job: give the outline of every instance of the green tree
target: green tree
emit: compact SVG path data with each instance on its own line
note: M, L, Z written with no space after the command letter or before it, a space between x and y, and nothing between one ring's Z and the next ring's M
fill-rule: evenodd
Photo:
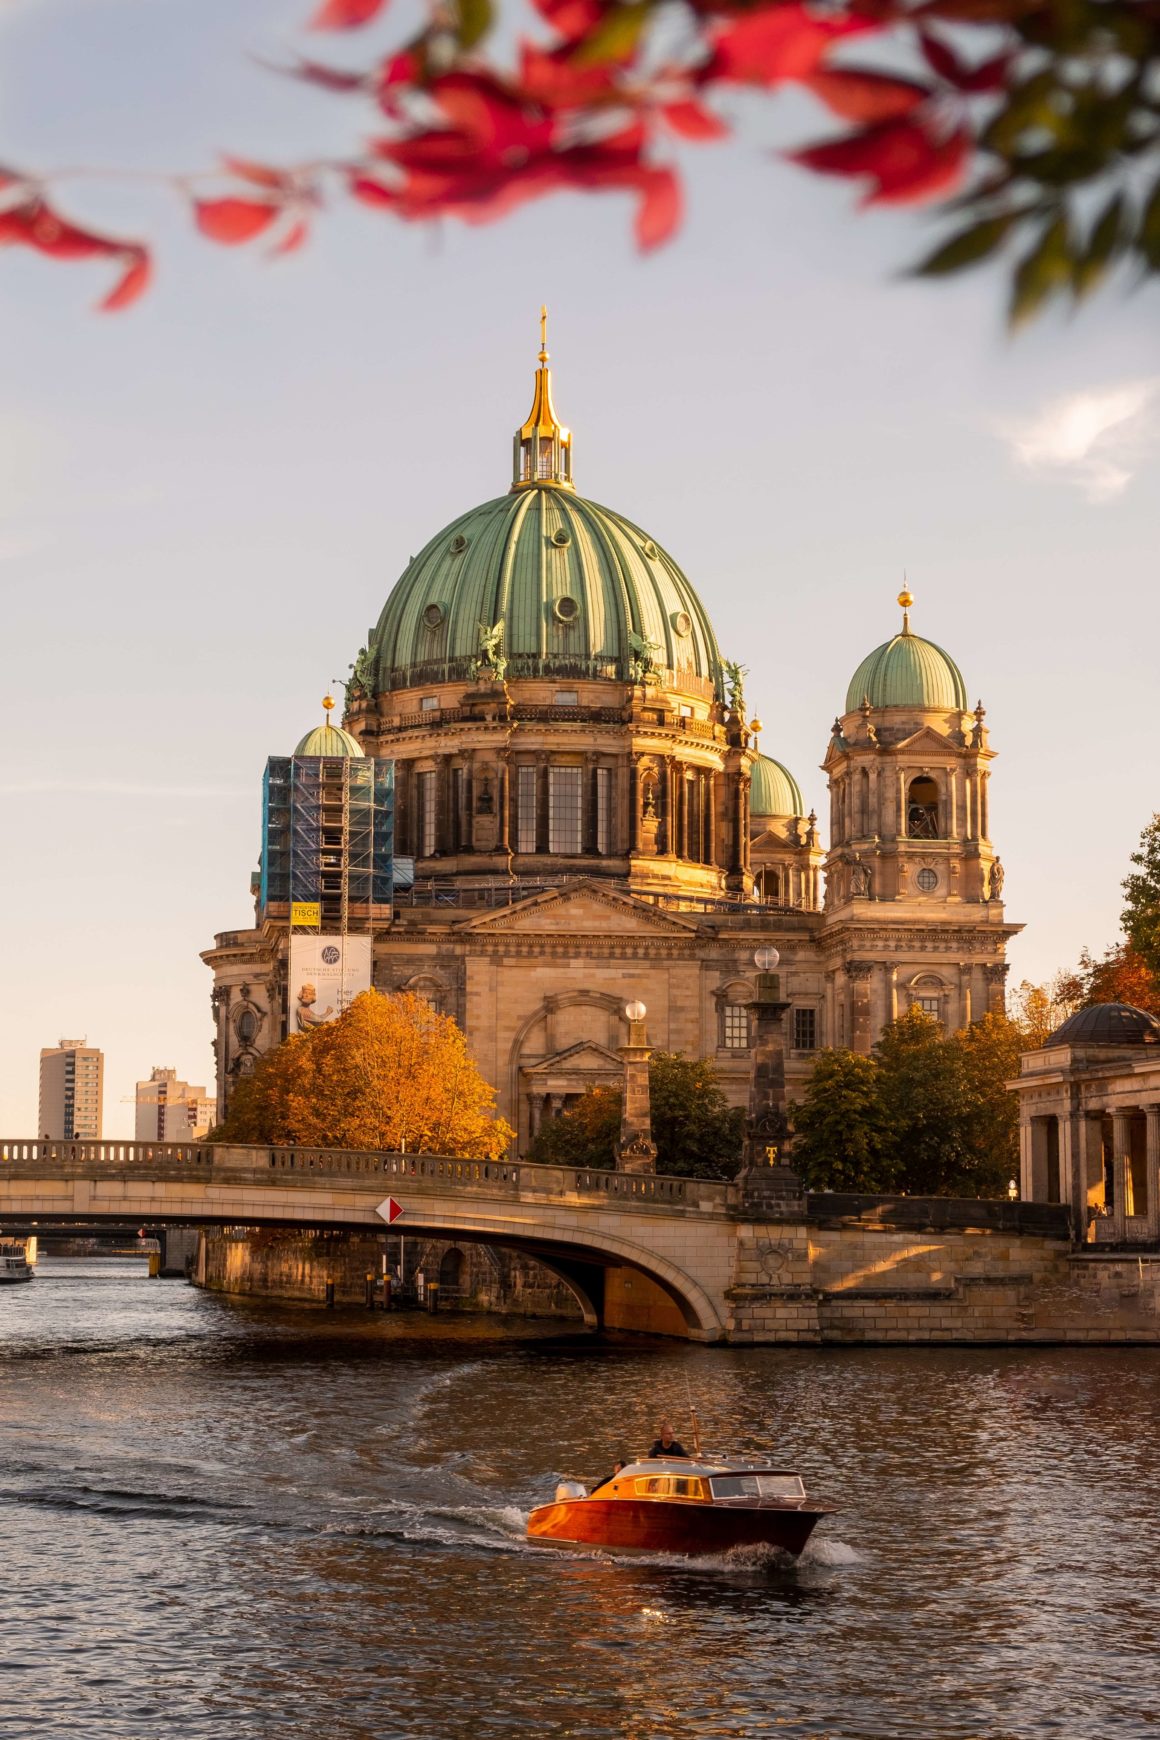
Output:
M658 1168L672 1175L714 1178L734 1177L740 1166L745 1118L744 1110L730 1105L714 1065L706 1059L691 1059L678 1052L654 1051L649 1068L653 1139L658 1148Z
M544 1118L531 1144L527 1158L535 1163L587 1168L612 1168L615 1164L615 1147L621 1124L622 1094L613 1088L602 1086L589 1090L559 1116Z
M1154 980L1160 982L1160 813L1156 813L1142 832L1138 850L1130 855L1130 862L1137 868L1121 883L1126 898L1120 921L1130 949L1144 965Z
M802 1100L791 1108L791 1121L795 1132L790 1161L809 1189L887 1193L896 1187L894 1155L881 1095L881 1073L875 1059L840 1048L821 1052Z
M669 1175L723 1178L734 1176L740 1164L745 1113L729 1104L714 1066L709 1061L690 1059L679 1053L654 1051L650 1060L649 1073L653 1139L657 1147L657 1169ZM590 1090L557 1118L545 1120L531 1145L527 1158L537 1163L609 1168L615 1164L615 1145L620 1132L622 1093L605 1086Z
M957 1051L961 1063L965 1093L965 1109L963 1169L957 1194L984 1197L1005 1196L1009 1179L1019 1173L1018 1104L1006 1083L1019 1075L1021 1053L1030 1048L1025 1031L1004 1014L991 1013L952 1036L948 1043Z
M880 1074L881 1102L889 1132L898 1186L909 1194L958 1195L969 1189L968 1089L960 1051L944 1036L939 1022L915 1005L884 1030L873 1051Z

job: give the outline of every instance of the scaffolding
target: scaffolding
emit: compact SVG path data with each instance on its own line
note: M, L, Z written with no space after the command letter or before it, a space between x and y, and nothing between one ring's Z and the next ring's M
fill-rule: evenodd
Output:
M394 765L391 761L361 757L270 757L263 783L263 824L260 899L261 917L286 916L293 932L364 933L391 922L393 896Z

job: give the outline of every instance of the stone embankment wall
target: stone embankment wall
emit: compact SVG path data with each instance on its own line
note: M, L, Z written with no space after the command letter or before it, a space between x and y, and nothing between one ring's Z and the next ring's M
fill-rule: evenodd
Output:
M808 1222L763 1222L740 1226L735 1281L728 1294L728 1332L731 1342L873 1344L1160 1343L1160 1253L1104 1255L1071 1246L1059 1211L1033 1204L971 1204L960 1200L811 1197Z

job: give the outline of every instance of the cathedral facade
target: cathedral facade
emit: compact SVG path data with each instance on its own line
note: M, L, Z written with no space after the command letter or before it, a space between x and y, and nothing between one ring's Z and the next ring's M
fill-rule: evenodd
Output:
M901 594L902 627L858 666L828 740L829 847L793 776L758 747L761 724L747 709L743 668L723 660L705 607L674 559L635 523L577 493L570 432L555 415L547 350L541 349L531 412L515 436L511 490L453 520L407 565L353 665L342 729L327 725L304 737L296 755L393 763L395 860L409 872L371 924L374 986L416 992L460 1023L523 1153L540 1125L593 1085L620 1084L628 1002L642 1001L650 1045L712 1059L733 1102L746 1103L756 949L780 951L789 1097L800 1091L822 1046L868 1051L884 1025L915 1002L952 1028L1003 1005L1006 939L1002 868L989 839L990 748L982 705L972 710L955 661L910 629L910 593ZM288 1032L290 909L260 898L254 926L221 933L202 957L212 970L219 1115L224 1117L233 1083Z

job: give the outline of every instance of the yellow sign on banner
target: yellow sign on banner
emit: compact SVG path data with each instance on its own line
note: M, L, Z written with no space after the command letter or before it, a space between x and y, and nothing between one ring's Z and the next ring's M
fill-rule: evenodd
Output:
M317 902L291 902L290 921L292 927L320 927L321 921L321 904Z

